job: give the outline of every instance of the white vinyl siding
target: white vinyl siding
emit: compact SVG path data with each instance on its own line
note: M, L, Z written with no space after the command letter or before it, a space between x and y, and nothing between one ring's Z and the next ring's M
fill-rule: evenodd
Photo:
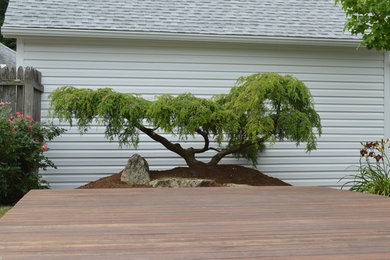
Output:
M227 93L238 77L254 73L271 71L286 74L291 74L305 82L313 94L317 111L322 116L323 134L318 141L318 150L306 154L303 146L298 148L292 143L277 143L262 153L259 159L258 169L268 175L276 177L294 185L313 185L335 187L340 186L343 182L337 183L340 177L352 173L359 158L360 141L369 140L378 140L384 136L384 62L383 53L347 47L321 47L243 44L174 42L162 41L138 41L90 39L27 39L23 39L23 52L18 54L24 66L33 66L42 72L42 79L45 89L42 104L42 115L46 120L49 104L47 94L58 87L65 85L94 88L110 87L123 93L139 93L149 100L162 93L175 94L190 92L201 97L210 97L215 94ZM108 175L119 172L133 153L138 153L147 158L151 169L167 169L179 166L186 166L184 160L143 135L137 151L130 149L119 149L117 143L111 143L104 139L104 127L93 127L88 134L80 135L75 127L49 144L48 156L58 165L58 170L50 169L42 173L54 188L75 187ZM250 167L250 162L229 157L221 162L226 163L239 163ZM201 146L201 137L188 141L188 145ZM207 152L203 157L211 155Z

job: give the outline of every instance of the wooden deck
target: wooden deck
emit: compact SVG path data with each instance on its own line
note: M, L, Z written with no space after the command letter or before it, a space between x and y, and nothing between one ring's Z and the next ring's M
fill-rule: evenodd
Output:
M389 259L390 251L390 198L344 191L315 187L242 187L236 188L148 189L70 190L55 190L33 191L29 193L10 211L0 221L0 255L4 260L21 259L116 259L307 259Z

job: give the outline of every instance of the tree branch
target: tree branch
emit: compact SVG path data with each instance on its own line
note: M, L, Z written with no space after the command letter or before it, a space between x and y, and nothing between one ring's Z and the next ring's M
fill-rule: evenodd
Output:
M220 151L222 150L218 149L212 147L209 147L209 150L213 150L218 152L222 152Z
M265 136L261 138L260 138L255 142L249 141L242 143L239 145L232 147L224 149L219 152L214 156L212 158L208 164L211 165L216 165L221 159L227 155L239 152L240 151L255 144L260 144L264 142L269 136Z
M382 16L381 18L375 10L371 11L373 12L376 17L377 17L378 21L380 21L380 23L384 23L384 19L382 19Z
M202 153L207 151L210 149L209 146L210 141L209 143L208 133L204 131L203 131L200 129L196 129L196 132L204 138L204 140L205 144L203 148L199 149L190 148L192 149L190 150L194 153Z
M167 149L176 153L184 158L185 158L187 154L186 151L180 144L176 143L175 144L171 142L162 136L155 133L153 129L150 129L143 126L140 126L139 129L141 131L147 135L154 140L162 144Z

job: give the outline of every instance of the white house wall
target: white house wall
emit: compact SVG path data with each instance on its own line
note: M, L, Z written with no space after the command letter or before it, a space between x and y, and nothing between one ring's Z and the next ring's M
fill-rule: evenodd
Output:
M354 171L352 166L358 162L359 156L360 140L378 140L384 136L384 54L346 47L311 47L232 44L111 40L73 39L48 39L28 38L18 41L18 64L25 66L33 66L42 72L42 79L45 89L42 106L43 117L46 121L48 106L48 93L63 85L94 88L110 87L124 93L141 93L145 97L151 99L162 93L175 94L190 92L202 97L209 97L214 94L227 93L238 77L252 73L272 71L284 74L291 74L302 80L309 86L314 97L316 108L322 118L323 134L318 141L318 150L306 154L303 147L296 148L294 143L277 143L260 155L258 169L267 174L281 179L294 185L316 185L333 187L340 186L339 178ZM179 166L185 166L184 160L143 135L137 151L130 149L119 149L117 143L111 143L104 138L104 127L93 127L88 134L80 135L75 127L49 144L48 156L58 165L58 170L50 169L42 173L45 179L49 181L53 188L72 188L120 171L133 153L138 153L147 158L151 169L167 169ZM239 163L250 167L249 162L228 157L222 163ZM197 137L193 140L189 140L189 145L201 145L202 138Z

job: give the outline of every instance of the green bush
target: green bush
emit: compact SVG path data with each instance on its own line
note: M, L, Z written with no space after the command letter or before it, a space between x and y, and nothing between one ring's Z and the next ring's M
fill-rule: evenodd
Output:
M384 140L383 139L379 142L369 142L361 143L363 147L360 151L360 157L358 169L358 173L355 175L349 175L343 178L349 177L353 177L353 181L346 182L342 187L342 189L345 185L352 184L350 190L360 192L364 192L368 193L381 195L390 196L390 180L389 176L390 172L390 163L389 159L386 154L386 145L390 139Z
M43 153L48 150L46 141L50 140L64 132L64 130L49 124L43 124L36 122L29 116L25 116L18 112L12 116L9 103L0 102L0 204L13 205L31 189L37 189L48 188L48 184L42 180L39 174L39 168L56 167Z

